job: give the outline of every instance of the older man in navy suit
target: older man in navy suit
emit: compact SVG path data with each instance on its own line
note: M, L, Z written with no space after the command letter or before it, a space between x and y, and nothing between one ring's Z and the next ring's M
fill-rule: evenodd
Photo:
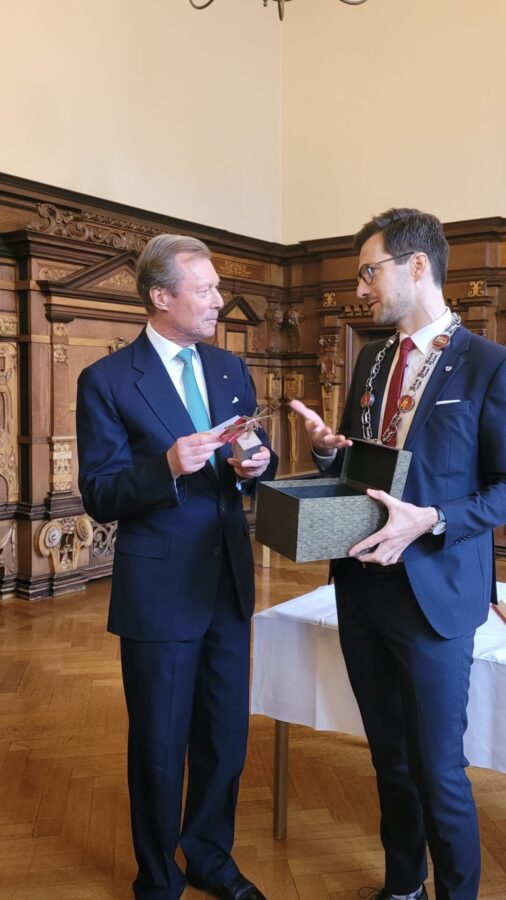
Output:
M389 340L367 344L358 357L338 435L333 435L318 416L297 401L292 404L304 417L318 464L327 473L338 474L342 448L357 436L413 451L402 502L377 489L367 493L387 508L386 525L350 550L350 558L333 561L341 643L354 693L360 708L376 771L381 811L381 837L385 851L385 883L377 898L426 898L426 843L432 855L436 900L477 900L480 868L478 824L463 748L474 631L485 620L495 593L493 527L506 522L506 349L466 330L444 302L442 287L446 278L448 246L436 217L409 209L392 209L368 222L356 237L359 260L357 296L369 307L374 323L398 330Z
M250 621L254 604L254 574L249 532L242 505L242 493L254 491L257 478L273 478L277 462L264 431L258 431L263 445L251 458L241 461L209 430L236 415L252 415L257 405L251 377L242 359L204 342L213 337L223 300L208 248L197 239L163 234L149 241L138 262L137 286L150 320L134 343L85 369L79 378L77 416L81 492L86 510L97 522L118 521L108 628L121 637L122 672L129 718L128 771L133 839L139 871L132 887L137 900L178 900L187 883L228 900L264 900L262 893L241 873L231 856L239 779L245 760L248 724ZM185 758L188 766L188 783L182 823L181 815ZM173 856L179 843L186 858L185 875Z

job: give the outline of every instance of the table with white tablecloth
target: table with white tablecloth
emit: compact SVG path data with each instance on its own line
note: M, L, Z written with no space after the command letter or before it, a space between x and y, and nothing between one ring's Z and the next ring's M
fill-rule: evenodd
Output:
M253 677L250 712L271 717L276 721L274 815L274 834L282 838L286 832L288 764L288 727L290 723L309 726L317 730L330 730L364 737L363 726L347 675L338 637L338 628L333 585L327 585L254 615ZM487 621L476 631L468 710L469 724L464 743L465 752L470 764L506 772L506 717L503 712L506 707L506 624L491 606ZM498 583L498 596L506 602L506 584Z

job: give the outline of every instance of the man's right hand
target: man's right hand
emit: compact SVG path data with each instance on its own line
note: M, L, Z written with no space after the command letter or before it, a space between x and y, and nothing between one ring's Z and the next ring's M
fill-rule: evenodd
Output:
M167 450L167 461L174 479L186 474L191 474L200 470L210 458L216 449L223 445L222 441L217 441L207 432L201 432L178 438L172 446Z
M289 405L297 413L304 419L304 425L312 445L313 449L318 455L325 456L331 456L334 452L352 444L351 440L340 434L334 434L329 426L327 426L318 414L309 408L299 400L292 400Z

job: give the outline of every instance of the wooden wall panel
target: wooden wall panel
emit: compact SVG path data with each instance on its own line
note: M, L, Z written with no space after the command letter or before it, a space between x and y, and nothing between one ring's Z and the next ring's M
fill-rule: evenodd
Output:
M349 236L284 247L5 176L0 176L0 596L13 595L33 599L81 589L88 580L110 573L114 551L115 523L100 526L85 515L78 492L75 435L75 400L77 377L84 366L134 340L147 319L135 291L135 261L149 237L162 232L187 233L203 239L210 245L221 280L225 304L218 325L215 343L245 357L255 382L260 405L273 409L268 428L281 461L279 474L303 473L314 469L303 428L288 406L289 399L299 397L335 427L339 420L356 355L365 342L382 335L355 294L356 259ZM506 219L496 218L446 225L451 250L449 278L445 289L447 300L471 330L506 343ZM506 528L496 530L498 552L506 556Z

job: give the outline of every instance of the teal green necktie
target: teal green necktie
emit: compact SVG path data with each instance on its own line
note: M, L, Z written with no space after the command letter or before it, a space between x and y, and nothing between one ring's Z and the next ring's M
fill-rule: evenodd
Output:
M208 431L211 427L209 415L196 380L192 362L193 352L191 348L188 347L183 349L177 354L177 358L182 360L184 364L182 376L182 381L186 399L187 410L194 425L196 432L203 432ZM216 467L216 462L214 453L209 460L215 469Z

